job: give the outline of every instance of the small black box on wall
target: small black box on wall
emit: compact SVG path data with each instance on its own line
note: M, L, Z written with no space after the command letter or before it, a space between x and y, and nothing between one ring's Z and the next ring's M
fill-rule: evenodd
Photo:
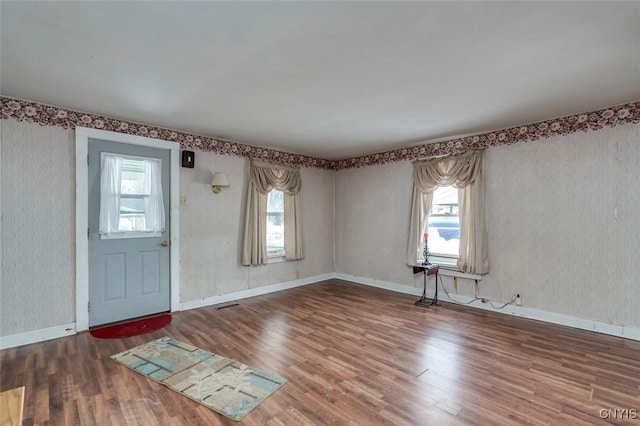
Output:
M182 151L182 167L189 168L194 168L195 162L195 155L193 151Z

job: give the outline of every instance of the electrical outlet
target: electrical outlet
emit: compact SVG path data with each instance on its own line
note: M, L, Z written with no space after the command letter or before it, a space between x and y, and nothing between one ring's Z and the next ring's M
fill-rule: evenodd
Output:
M518 306L522 306L522 299L519 294L517 294L515 300L516 305Z
M179 200L180 207L181 206L187 206L188 204L188 199L186 195L180 195Z

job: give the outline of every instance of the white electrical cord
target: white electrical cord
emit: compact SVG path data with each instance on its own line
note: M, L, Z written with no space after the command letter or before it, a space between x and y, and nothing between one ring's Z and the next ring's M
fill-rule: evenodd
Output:
M478 300L482 300L486 298L480 298L476 297L470 301L466 302L461 302L456 300L452 298L444 285L442 281L442 277L440 275L440 283L442 288L445 292L447 296L453 303L461 305L468 305ZM490 300L486 299L489 304L495 309L499 310L515 302L517 296L518 295L514 294L509 302L504 303L503 305L498 307L493 304Z

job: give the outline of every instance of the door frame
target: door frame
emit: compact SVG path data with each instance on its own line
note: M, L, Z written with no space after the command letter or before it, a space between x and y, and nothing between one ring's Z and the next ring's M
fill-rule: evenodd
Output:
M172 312L180 310L179 255L179 155L180 147L179 143L163 140L83 127L76 127L75 135L76 149L76 218L75 222L76 242L76 332L89 330L89 314L88 310L89 296L88 215L88 142L90 138L113 142L164 149L170 149L170 213L171 217L170 242L170 308Z

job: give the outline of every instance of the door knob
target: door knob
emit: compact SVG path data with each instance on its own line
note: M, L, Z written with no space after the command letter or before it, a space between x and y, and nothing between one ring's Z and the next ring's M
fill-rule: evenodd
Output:
M169 246L169 242L165 240L163 241L159 244L163 247L167 247Z

